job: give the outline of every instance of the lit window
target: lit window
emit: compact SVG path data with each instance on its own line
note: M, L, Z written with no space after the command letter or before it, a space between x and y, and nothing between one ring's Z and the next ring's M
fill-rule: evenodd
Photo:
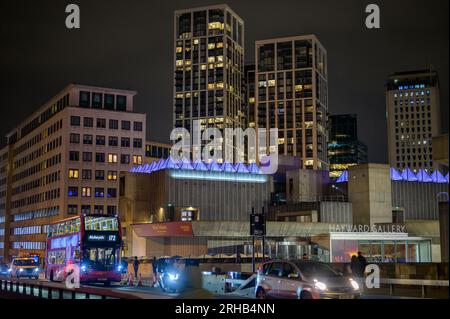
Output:
M142 156L138 156L134 155L133 158L133 164L137 165L141 165L142 163Z
M117 172L115 171L108 171L108 180L113 181L117 180Z
M303 85L295 85L295 92L301 92L303 89Z
M213 83L209 83L208 85L208 89L214 89L215 88L215 84Z
M176 47L176 53L182 53L183 48L181 47Z
M200 67L201 70L206 70L207 68L206 64L202 64Z
M268 86L270 87L274 87L275 85L275 80L268 80Z
M215 58L213 55L212 57L208 57L208 62L212 63L215 62Z
M223 56L217 56L217 61L219 62L223 62Z
M224 85L223 82L220 82L216 84L216 88L221 89L225 86Z
M183 66L183 60L177 60L176 62L176 66Z
M78 169L70 169L69 172L69 179L78 179L79 175L79 173Z
M198 45L199 43L199 39L194 39L193 41L194 45Z
M84 197L91 197L91 188L89 187L84 187L82 188L82 192L81 196Z
M216 44L216 48L223 48L223 42L220 42Z
M210 30L215 29L222 29L223 31L224 27L224 24L220 22L213 22L209 23L209 28Z
M118 155L116 154L108 154L108 163L117 163L118 161Z
M214 49L216 47L215 43L209 43L208 45L208 49Z

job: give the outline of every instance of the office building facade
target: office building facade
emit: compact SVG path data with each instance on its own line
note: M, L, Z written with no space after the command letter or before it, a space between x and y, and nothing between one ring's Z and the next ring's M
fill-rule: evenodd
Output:
M330 177L336 178L340 176L344 170L346 170L350 167L359 164L367 163L368 157L367 147L365 144L358 140L357 117L356 115L345 114L347 115L335 115L329 116L328 121L329 142L328 143L328 157L330 165Z
M176 10L174 18L174 110L173 127L178 128L184 128L193 134L193 120L200 121L201 130L208 128L218 128L224 137L224 128L243 128L245 115L242 108L243 102L244 46L244 21L226 5L219 5L192 9ZM234 157L233 142L225 140L222 144L223 157L228 156ZM202 146L194 145L191 150L196 151ZM225 149L225 142L231 147ZM204 145L209 141L204 141L200 143ZM238 156L244 156L242 151Z
M133 98L137 92L77 85L69 85L7 135L8 151L8 169L1 171L0 181L6 179L6 209L3 215L9 226L5 233L5 248L3 254L7 260L21 252L43 256L48 225L58 220L79 214L118 214L118 203L119 173L128 170L134 165L142 164L144 157L146 122L145 114L133 113Z
M327 54L325 49L314 35L291 37L256 41L255 55L256 67L256 85L255 89L256 107L256 114L255 119L258 128L278 128L278 154L296 156L301 158L303 168L310 169L328 169L327 150L327 114L328 106L327 73ZM269 154L269 137L265 145L259 145L258 154Z
M439 95L439 81L437 72L430 70L423 70L421 71L399 72L388 77L386 88L386 94L388 141L389 161L390 165L398 169L402 169L409 168L415 171L422 169L429 171L433 169L433 153L432 138L441 134L440 104Z

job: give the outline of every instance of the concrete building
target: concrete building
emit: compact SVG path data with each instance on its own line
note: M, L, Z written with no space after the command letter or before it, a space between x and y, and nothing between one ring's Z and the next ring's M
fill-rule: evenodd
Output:
M278 128L278 154L301 157L303 168L319 170L328 170L327 149L327 128L328 94L327 53L315 35L306 35L257 41L255 45L255 60L256 64L255 85L256 112L255 119L258 128ZM267 138L266 145L259 145L258 155L269 154L269 138Z
M329 143L328 141L328 158L330 165L330 177L335 178L340 176L345 169L346 171L349 167L368 162L368 155L367 146L358 139L358 135L357 116L354 114L345 114L343 115L333 115L329 116L328 121Z
M146 251L158 255L164 245L169 245L165 248L174 253L182 245L188 246L193 245L191 255L207 253L204 248L208 246L207 238L192 240L191 222L198 221L206 222L211 221L235 221L247 224L253 207L260 212L262 207L267 207L270 199L271 187L270 177L262 174L248 172L243 165L236 171L231 168L222 170L221 166L214 163L209 171L205 164L182 163L181 167L170 158L165 161L161 161L159 167L153 169L148 166L133 169L134 172L126 173L121 175L120 206L121 218L128 250L127 254L139 255L136 249L142 253ZM148 239L144 240L137 238L136 232L142 231ZM177 247L170 248L171 243ZM185 241L180 237L185 237Z
M433 148L432 152L433 158L433 169L438 170L444 174L447 174L449 171L449 143L448 134L443 134L445 135L436 136L432 138L432 142Z
M194 120L200 120L201 130L210 127L217 128L222 131L226 128L244 128L243 98L244 58L244 21L230 8L226 5L215 5L206 7L178 10L174 14L174 92L173 127L178 128L184 128L191 132ZM200 147L196 145L193 149ZM233 158L234 154L229 155ZM232 141L229 142L232 147ZM228 149L233 152L232 148Z
M119 172L127 171L134 165L142 164L145 154L144 150L146 126L145 114L133 113L133 99L137 92L71 84L52 98L7 135L7 150L2 150L3 158L0 179L6 189L6 206L3 210L4 221L9 227L5 231L3 255L7 260L18 254L19 250L42 257L44 252L48 225L58 220L82 213L109 214L118 214L119 195Z
M395 73L388 77L386 88L386 97L387 119L389 164L393 167L400 169L410 168L414 171L421 169L425 169L429 171L433 169L433 149L432 138L441 134L440 94L438 77L437 72L430 70L421 70Z

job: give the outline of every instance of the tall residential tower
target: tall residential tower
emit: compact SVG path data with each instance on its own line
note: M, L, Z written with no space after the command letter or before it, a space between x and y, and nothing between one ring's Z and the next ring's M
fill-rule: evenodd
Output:
M256 41L255 53L256 71L255 77L256 81L255 95L256 101L256 124L258 128L278 128L278 151L280 155L289 155L301 158L303 169L328 169L327 152L327 131L326 127L328 103L327 66L327 53L315 35L306 35L293 37ZM269 138L266 145L259 145L259 154L268 154Z
M201 130L211 127L220 129L222 133L225 128L243 128L244 119L245 115L242 108L243 98L242 80L244 76L244 21L226 5L211 6L191 9L177 10L174 17L174 110L173 127L178 128L184 128L192 133L194 120L200 120Z

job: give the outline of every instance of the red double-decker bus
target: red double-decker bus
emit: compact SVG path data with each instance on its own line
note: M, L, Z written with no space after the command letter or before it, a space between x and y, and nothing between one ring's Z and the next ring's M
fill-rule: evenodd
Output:
M68 265L75 265L79 267L80 271L80 283L90 283L101 282L108 286L111 282L121 282L121 270L120 262L122 243L121 228L119 218L115 216L95 215L82 215L60 221L49 226L47 241L45 276L51 281L64 281L69 273Z

